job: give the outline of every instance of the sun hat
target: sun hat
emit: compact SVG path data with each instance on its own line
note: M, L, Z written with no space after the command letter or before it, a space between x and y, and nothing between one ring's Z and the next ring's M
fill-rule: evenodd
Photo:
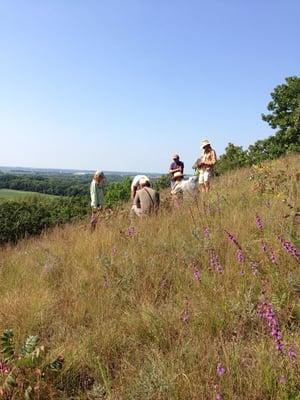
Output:
M178 171L179 172L175 172L173 176L174 178L183 177L183 174L182 173Z
M150 182L148 178L146 177L142 177L139 181L139 185L145 185L145 184Z
M202 141L202 148L206 147L207 145L211 145L210 144L209 140L206 139Z
M104 175L103 171L101 171L97 170L94 175L94 177L97 177L104 176Z

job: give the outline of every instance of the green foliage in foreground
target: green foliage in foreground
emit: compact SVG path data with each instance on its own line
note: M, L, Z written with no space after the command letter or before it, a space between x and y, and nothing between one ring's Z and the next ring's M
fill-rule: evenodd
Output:
M75 197L71 198L65 197L46 199L37 197L33 197L20 201L2 201L0 209L0 244L8 242L16 242L20 239L26 236L33 235L41 233L44 229L55 225L70 222L86 215L89 209L86 200L80 197Z
M39 345L39 337L30 335L26 338L24 343L19 352L17 350L14 341L14 334L12 330L8 329L3 332L0 341L0 351L2 358L0 361L0 398L9 399L22 396L26 400L34 399L38 398L51 396L52 386L51 380L53 373L58 372L62 369L64 360L61 356L49 363L45 363L45 347Z

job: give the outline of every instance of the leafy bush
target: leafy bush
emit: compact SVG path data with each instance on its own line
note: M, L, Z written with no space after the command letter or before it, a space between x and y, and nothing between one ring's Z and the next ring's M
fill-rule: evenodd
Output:
M86 215L89 209L85 198L77 197L70 198L68 197L63 197L51 199L42 199L34 197L18 201L7 201L1 202L0 213L0 243L11 242L16 242L25 236L38 234L42 232L45 228L75 220Z
M118 182L109 184L106 189L105 193L104 206L108 208L113 208L117 206L120 206L124 202L129 200L130 196L131 179L127 177L121 182Z

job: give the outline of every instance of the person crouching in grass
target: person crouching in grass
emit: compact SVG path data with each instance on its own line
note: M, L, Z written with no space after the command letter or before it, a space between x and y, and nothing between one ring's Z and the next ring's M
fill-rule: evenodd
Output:
M133 205L131 210L130 217L136 216L141 217L149 216L149 215L157 213L160 203L160 197L157 191L150 187L150 182L148 178L141 178L139 181L140 189L136 192Z
M90 223L91 227L91 231L94 231L96 227L98 218L98 213L102 210L103 206L104 198L104 189L103 191L104 183L104 175L102 171L96 171L90 186L91 205L92 211L91 221Z

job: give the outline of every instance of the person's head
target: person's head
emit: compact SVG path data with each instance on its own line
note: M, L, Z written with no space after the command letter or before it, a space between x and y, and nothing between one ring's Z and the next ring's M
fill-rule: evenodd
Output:
M179 155L177 154L173 154L173 157L172 158L174 162L178 162L180 159Z
M181 181L183 179L183 175L182 173L178 171L178 173L177 171L174 175L174 180L177 181Z
M202 141L202 147L205 153L206 152L207 152L211 150L211 146L209 141L206 139Z
M150 183L149 179L143 178L141 178L139 182L139 184L141 188L146 187L150 187Z
M101 171L96 171L94 175L94 180L97 181L95 182L99 184L104 178L104 173Z

